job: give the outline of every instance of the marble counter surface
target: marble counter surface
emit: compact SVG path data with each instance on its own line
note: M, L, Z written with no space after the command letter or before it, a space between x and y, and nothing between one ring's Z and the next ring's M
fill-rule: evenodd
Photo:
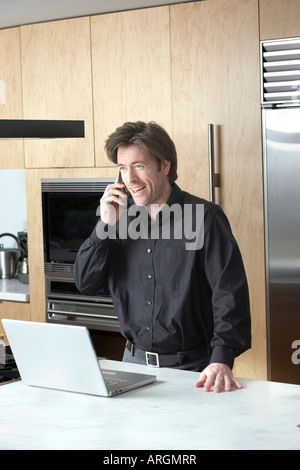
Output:
M29 284L24 284L20 282L16 277L11 279L0 279L0 300L14 301L21 302L29 302L30 298L29 288Z
M21 382L14 382L0 387L0 449L111 449L125 450L132 449L196 450L203 449L300 449L300 410L299 406L300 386L247 379L240 379L244 389L218 393L204 392L202 388L195 388L193 384L198 377L198 373L176 370L151 368L151 372L157 375L156 383L110 398L64 392L31 387L25 385ZM149 373L149 367L105 360L100 362L104 368L115 368Z

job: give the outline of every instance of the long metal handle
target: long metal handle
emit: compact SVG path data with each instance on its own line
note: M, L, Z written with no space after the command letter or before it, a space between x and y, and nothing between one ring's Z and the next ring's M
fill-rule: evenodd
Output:
M215 154L214 149L214 128L213 124L209 124L208 127L208 143L209 165L209 186L210 200L211 202L215 202L215 188L220 186L220 174L216 173L215 174L214 163Z
M74 312L62 310L52 309L47 309L47 313L50 315L54 314L61 315L71 316L80 317L93 317L101 319L109 319L118 320L118 317L114 315L108 315L98 314L79 312Z
M211 202L215 202L214 180L214 131L213 124L209 124L208 127L208 145L209 167L209 190L210 200Z
M77 300L70 300L68 299L66 300L60 297L50 297L50 295L47 299L48 305L55 303L59 303L61 305L76 305L74 306L82 305L90 307L94 307L101 308L101 307L114 309L114 307L113 303L111 299L112 298L101 298L101 302L97 300L93 302L85 301L81 302L82 296L79 301Z

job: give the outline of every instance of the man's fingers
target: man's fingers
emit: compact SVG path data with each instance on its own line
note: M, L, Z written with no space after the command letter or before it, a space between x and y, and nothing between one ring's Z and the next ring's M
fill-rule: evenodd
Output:
M194 385L197 387L200 387L205 383L206 379L206 375L203 371L200 375L199 379L196 381Z
M104 193L102 198L103 202L115 202L121 205L123 205L122 203L120 204L120 198L122 198L121 201L127 198L127 194L123 191L124 185L125 184L120 183L116 183L113 185L108 185Z
M232 383L235 387L239 389L243 388L241 384L233 377L232 378Z
M219 393L223 389L226 391L231 391L232 387L233 386L240 389L243 387L233 376L231 369L227 366L216 364L212 364L202 371L198 380L193 384L197 387L201 387L204 386L204 391L210 391L213 386L214 392Z

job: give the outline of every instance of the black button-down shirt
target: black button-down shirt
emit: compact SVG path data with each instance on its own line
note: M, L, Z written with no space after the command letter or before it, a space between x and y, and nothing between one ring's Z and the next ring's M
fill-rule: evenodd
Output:
M163 233L164 209L159 213L159 219L154 228L148 219L146 230L138 225L140 211L129 217L127 211L121 216L131 236L121 226L121 220L115 227L115 235L108 231L109 236L103 236L107 227L100 221L91 235L83 244L78 253L74 269L74 276L77 287L81 292L93 294L106 290L110 292L120 323L122 335L140 348L161 353L170 353L189 350L208 344L213 348L210 362L222 362L232 367L234 358L249 348L251 344L249 299L247 281L240 252L227 219L220 207L205 200L184 192L175 183L166 207L173 207L173 203L185 213L185 207L193 207L193 217L196 217L195 207L204 207L204 226L194 222L193 230L202 231L204 236L203 244L198 242L197 249L187 249L191 231L182 230L183 237L178 237L178 220L168 212L170 231L167 235ZM184 215L179 224L186 225L187 220ZM135 235L140 229L140 237Z

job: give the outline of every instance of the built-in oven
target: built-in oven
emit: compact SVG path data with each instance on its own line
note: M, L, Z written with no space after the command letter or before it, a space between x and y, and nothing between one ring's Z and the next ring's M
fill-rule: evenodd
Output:
M46 318L48 322L68 323L87 326L93 329L98 329L110 331L120 331L118 319L115 312L113 303L108 293L103 293L99 295L82 295L78 290L74 282L73 274L69 273L62 273L60 274L45 272L46 288Z
M98 216L99 201L107 185L115 180L101 178L82 178L78 179L43 179L41 183L42 198L44 256L45 287L46 297L46 321L50 322L88 326L92 330L120 331L120 327L109 292L100 292L96 295L81 294L75 285L73 273L74 264L78 250L91 233L97 222Z

